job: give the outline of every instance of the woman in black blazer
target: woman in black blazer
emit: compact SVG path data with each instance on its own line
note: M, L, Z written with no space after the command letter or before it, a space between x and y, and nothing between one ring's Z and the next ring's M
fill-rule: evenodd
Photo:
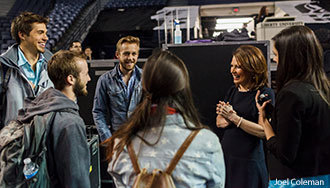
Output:
M277 93L274 112L270 124L265 115L264 109L269 101L262 104L262 107L256 102L259 113L259 124L263 125L265 134L267 140L268 156L268 166L271 180L268 187L293 187L291 186L311 187L311 185L326 187L330 187L330 97L330 83L325 74L322 63L322 49L312 30L305 26L293 26L283 30L273 38L274 44L273 50L275 55L274 59L278 64L276 77ZM255 99L258 100L259 94L258 92Z

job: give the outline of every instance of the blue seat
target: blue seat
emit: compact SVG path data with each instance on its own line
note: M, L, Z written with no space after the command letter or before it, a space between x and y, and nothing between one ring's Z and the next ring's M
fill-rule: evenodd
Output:
M60 36L58 34L54 34L51 39L52 39L56 42L55 43L59 41Z
M5 43L6 42L11 39L11 37L10 33L6 32L2 32L1 35L2 35L2 39Z
M1 43L1 50L7 51L6 50L8 49L9 45L6 43Z

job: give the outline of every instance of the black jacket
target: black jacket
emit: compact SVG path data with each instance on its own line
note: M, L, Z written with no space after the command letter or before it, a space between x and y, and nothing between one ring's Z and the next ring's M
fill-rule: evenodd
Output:
M330 107L320 96L312 84L296 81L284 87L277 95L275 106L275 111L272 122L272 126L276 135L267 141L267 146L270 151L268 154L268 162L271 179L276 179L294 178L307 177L330 174Z

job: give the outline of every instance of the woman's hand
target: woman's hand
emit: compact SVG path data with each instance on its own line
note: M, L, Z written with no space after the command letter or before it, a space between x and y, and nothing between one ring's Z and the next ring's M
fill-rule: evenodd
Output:
M265 101L261 106L258 102L258 101L260 94L260 90L258 90L255 97L256 106L259 112L259 120L261 117L263 121L264 120L266 119L266 115L265 108L267 104L271 102L271 100L269 100Z
M222 101L220 101L219 104L219 109L218 114L220 115L227 120L232 122L234 117L236 114L236 113L233 109L233 108L228 102L226 103Z
M216 112L219 116L221 112L222 111L224 106L230 103L226 102L228 103L226 103L222 101L218 101L220 102L217 104Z
M220 128L226 128L230 123L230 121L222 116L221 114L225 106L229 105L228 101L227 103L226 103L222 101L218 101L220 102L217 104L216 111L217 115L218 113L216 120L216 126Z
M265 108L267 104L271 102L271 100L269 100L265 101L261 106L258 102L259 97L260 93L260 92L258 89L256 96L255 95L256 106L259 112L259 115L258 124L262 125L264 127L264 131L266 139L268 140L272 137L276 135L275 134L267 118L266 117Z

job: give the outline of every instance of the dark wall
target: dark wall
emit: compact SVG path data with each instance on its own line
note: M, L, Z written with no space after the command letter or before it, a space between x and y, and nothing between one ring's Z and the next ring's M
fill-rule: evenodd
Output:
M319 4L328 11L330 11L330 1L328 0L318 0Z
M93 51L93 59L110 59L114 58L115 54L116 46L117 41L122 37L129 35L135 36L140 38L140 58L146 58L150 55L153 48L158 47L157 32L152 30L157 24L156 20L152 20L149 18L157 12L160 8L154 7L142 7L138 8L127 8L122 11L117 11L117 9L107 9L101 12L97 20L91 29L89 33L83 43L83 46L91 46Z
M312 29L314 32L320 43L321 44L324 51L330 50L330 23L306 23L305 25Z
M232 52L242 44L251 44L261 49L267 60L269 63L269 54L268 50L269 42L264 41L252 42L229 42L225 43L223 42L207 44L174 45L169 45L168 49L182 59L186 65L190 75L190 81L194 99L197 108L201 116L202 122L206 125L210 126L220 137L222 133L221 130L216 128L215 122L216 118L216 105L220 99L223 101L228 89L233 85L232 77L230 73L230 65L232 57Z
M140 39L140 53L139 57L142 58L146 58L151 55L152 49L158 46L158 42L156 40L157 38L152 39L153 35L156 35L156 31L151 30L147 31L143 31L139 30L140 31L129 31L115 32L117 31L111 32L93 32L88 34L88 36L82 44L84 48L87 46L91 46L93 53L92 55L94 59L115 59L116 44L120 38L126 36L130 35L132 36L139 37Z
M221 42L206 44L193 44L171 45L167 45L168 49L182 59L185 63L188 69L190 76L190 82L196 106L201 115L202 122L221 134L219 129L215 129L215 120L216 116L215 112L216 106L219 100L223 100L229 87L233 85L232 77L230 73L230 64L232 57L232 52L242 44L250 44L260 48L269 62L268 50L269 42L263 41L249 41L245 42ZM114 60L95 60L89 63L89 73L91 77L91 81L88 83L87 88L89 93L87 97L78 97L78 104L80 107L80 113L87 125L93 125L92 110L94 94L97 81L100 75L104 72L110 70L114 67ZM138 64L141 68L144 63L139 60Z

